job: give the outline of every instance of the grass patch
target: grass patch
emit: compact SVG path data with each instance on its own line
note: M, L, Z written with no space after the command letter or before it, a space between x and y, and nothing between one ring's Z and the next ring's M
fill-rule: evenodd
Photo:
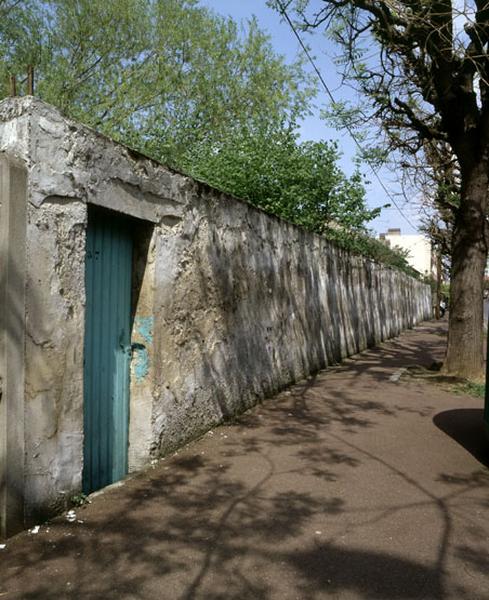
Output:
M421 379L430 383L439 385L446 391L457 394L464 394L481 399L485 399L485 382L471 381L455 376L443 374L439 372L442 363L435 363L429 367L412 366L407 368L408 375L416 379Z
M485 383L479 383L468 381L463 384L457 386L457 391L474 397L481 398L485 397Z

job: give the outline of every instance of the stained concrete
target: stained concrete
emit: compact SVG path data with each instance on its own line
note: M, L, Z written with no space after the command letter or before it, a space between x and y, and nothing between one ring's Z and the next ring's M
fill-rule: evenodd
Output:
M85 235L90 204L133 216L137 240L134 271L133 342L129 443L129 470L137 470L152 458L168 452L220 422L307 375L394 335L431 315L430 288L408 276L335 248L326 240L221 193L146 158L62 116L56 109L28 96L0 102L0 153L25 165L28 172L25 237L25 348L23 358L25 382L21 383L25 405L25 514L28 521L62 508L72 494L80 489L83 451L83 353L85 306Z
M23 526L25 451L24 416L25 405L24 400L25 367L24 356L25 332L25 321L26 229L27 187L27 174L25 166L21 161L0 154L0 357L0 537L11 534Z

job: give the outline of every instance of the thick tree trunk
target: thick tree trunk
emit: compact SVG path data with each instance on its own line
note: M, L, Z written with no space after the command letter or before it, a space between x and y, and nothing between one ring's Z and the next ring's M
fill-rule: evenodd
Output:
M483 348L483 290L484 274L487 258L486 227L486 214L488 190L488 164L481 160L463 179L461 205L457 213L454 226L450 294L448 345L444 371L450 374L476 380L482 378L484 371Z

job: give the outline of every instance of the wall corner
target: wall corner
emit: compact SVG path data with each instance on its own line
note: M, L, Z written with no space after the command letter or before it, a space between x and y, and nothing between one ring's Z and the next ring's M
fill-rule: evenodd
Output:
M1 384L0 407L0 538L12 535L24 527L24 380L25 313L26 247L27 169L23 163L4 154L0 154L0 350L0 380Z

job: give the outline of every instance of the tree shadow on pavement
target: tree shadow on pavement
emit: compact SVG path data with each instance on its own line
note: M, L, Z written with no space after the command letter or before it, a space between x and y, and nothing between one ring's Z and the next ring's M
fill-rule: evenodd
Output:
M262 454L263 465L254 482L247 485L234 479L231 471L226 466L220 467L199 456L172 460L170 472L157 473L146 482L132 481L123 498L112 497L110 517L105 512L92 514L74 535L63 522L51 524L56 538L54 546L41 545L37 538L19 559L25 564L11 579L7 576L0 588L13 591L6 597L27 600L46 600L54 598L101 599L140 599L265 600L271 598L322 598L329 593L355 593L364 598L387 600L424 597L442 600L444 596L441 567L432 564L424 565L409 558L371 549L347 547L329 541L317 543L313 534L305 544L302 537L310 519L321 515L325 518L340 514L345 508L341 499L298 491L275 491L267 486L275 475L282 475ZM15 588L35 573L35 578L29 590L15 596Z
M216 430L205 439L162 462L154 469L105 494L77 514L84 523L69 525L59 519L50 525L51 533L30 537L16 550L14 545L1 570L0 592L8 590L7 599L46 600L54 598L101 599L258 600L304 598L319 599L329 595L386 600L426 597L441 600L447 597L444 578L451 534L448 522L438 555L425 563L392 549L346 545L332 535L315 537L314 522L325 528L337 517L350 512L349 502L332 494L329 484L342 478L347 470L356 469L370 460L424 495L416 503L450 512L448 502L424 492L420 485L382 460L329 430L327 443L323 436L332 423L341 424L344 417L349 425L351 416L329 406L318 411L320 397L311 396L311 382L272 408L259 407L223 431ZM356 526L366 526L411 510L410 499L367 510ZM456 549L461 558L481 571L487 557L468 546ZM448 480L457 495L488 484L479 477L472 480ZM368 402L351 409L377 412L390 419L399 414L379 402L373 406ZM304 443L304 435L296 431L300 422L314 444ZM457 598L470 598L470 592L459 586ZM364 429L361 418L355 427ZM214 438L222 436L217 446Z
M101 495L89 506L77 512L81 523L69 524L58 518L36 536L24 535L0 556L0 598L5 591L7 600L95 599L120 600L176 599L181 600L320 600L328 596L380 600L474 598L473 587L462 587L455 576L447 584L449 564L455 553L482 580L488 553L478 552L486 532L480 521L470 523L470 508L489 509L485 504L489 482L483 473L442 475L438 480L425 481L405 464L366 442L386 435L386 431L404 418L416 427L424 419L434 433L424 394L413 395L408 403L392 396L398 388L391 383L386 394L380 396L370 377L360 382L353 373L347 383L328 371L305 381L165 459L152 469ZM405 544L386 541L386 533L404 523L410 528L419 515L428 515L430 534L420 533L420 539L432 546L426 551L412 553L419 540ZM461 526L475 530L462 541L458 536ZM385 488L376 494L377 481L385 481ZM341 539L345 530L351 539ZM353 393L351 383L359 381Z

